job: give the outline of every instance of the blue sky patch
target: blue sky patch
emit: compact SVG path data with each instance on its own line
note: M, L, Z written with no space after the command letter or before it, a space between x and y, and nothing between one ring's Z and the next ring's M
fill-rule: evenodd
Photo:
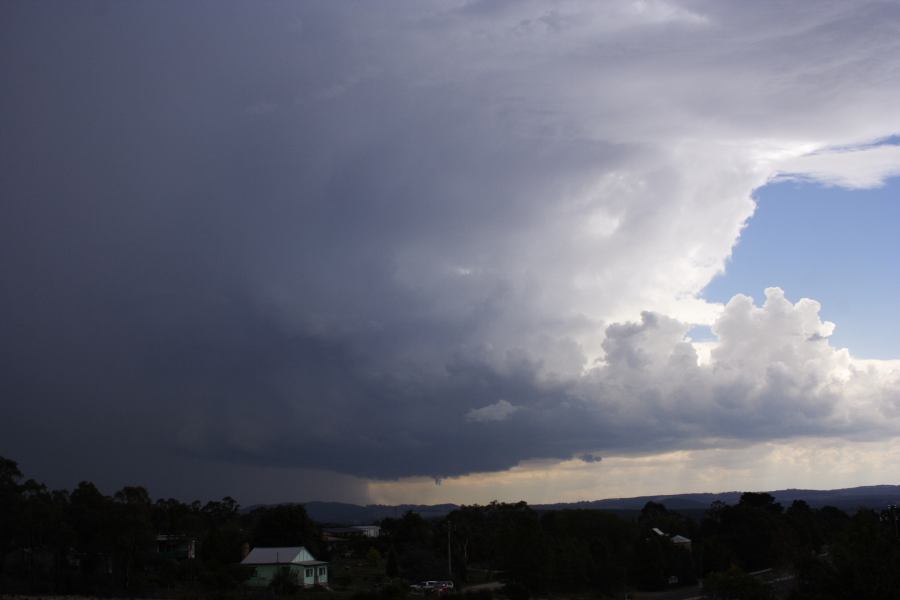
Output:
M701 294L710 301L726 302L734 295L740 293L752 296L758 304L764 300L764 287L781 286L789 299L812 298L822 303L821 318L837 323L831 344L849 348L854 356L865 358L892 358L900 354L900 323L896 314L900 290L900 237L897 232L900 221L900 178L893 178L880 188L865 190L848 190L804 182L782 181L765 186L756 192L757 210L742 234L724 274L714 279Z

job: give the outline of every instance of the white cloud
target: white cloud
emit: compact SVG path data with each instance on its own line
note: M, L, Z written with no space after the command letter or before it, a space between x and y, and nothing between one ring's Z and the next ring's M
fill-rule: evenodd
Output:
M399 18L380 10L340 12L341 36L325 44L341 50L327 81L359 81L333 101L310 100L303 108L317 119L297 131L315 130L322 171L305 173L314 184L299 227L331 268L306 258L266 272L259 284L289 327L356 344L371 370L427 387L410 414L451 413L464 422L492 422L491 439L482 439L485 468L503 468L520 460L587 452L645 452L812 435L879 437L894 433L896 374L885 364L863 367L827 340L834 326L820 320L814 300L787 301L780 289L769 289L763 307L740 295L724 306L704 301L698 294L723 269L754 210L753 191L785 171L849 187L875 185L893 172L897 149L886 147L841 151L900 131L899 39L892 32L900 17L894 6L677 2L602 3L571 1L553 4L469 2L454 7L411 2ZM718 340L692 345L684 336L694 323L711 324ZM443 464L424 474L446 475L474 467ZM278 255L308 256L292 247L296 234ZM468 427L465 435L478 435L488 428ZM442 390L463 380L466 390ZM409 445L426 444L412 432ZM508 441L530 436L528 445Z
M766 289L766 303L758 308L748 296L737 296L729 302L711 328L718 339L710 344L706 360L700 361L696 347L684 338L689 326L659 315L646 313L640 323L610 325L605 337L606 362L586 375L580 383L580 396L587 406L595 407L598 423L611 430L630 429L638 440L666 440L662 447L699 447L737 440L789 439L796 436L841 435L850 438L884 439L900 434L897 406L900 395L900 369L895 361L855 361L846 349L835 348L827 341L835 325L819 319L819 303L806 299L791 303L778 288ZM652 445L625 439L618 448L619 452ZM616 447L599 445L596 449L607 452Z
M476 409L472 409L466 413L466 421L479 423L504 421L520 409L506 400L502 399L493 404Z
M439 322L469 322L461 347L480 349L499 369L511 353L545 364L547 375L571 375L603 354L597 332L604 324L636 318L645 310L690 322L711 324L723 307L698 299L698 293L724 266L753 209L752 191L786 168L845 185L869 185L887 172L888 150L861 150L852 169L823 163L816 151L882 137L900 129L900 114L894 100L900 90L887 75L897 67L900 46L893 36L859 36L857 31L887 26L896 16L887 8L860 10L838 6L792 7L700 2L564 2L556 4L465 2L453 9L422 3L407 4L401 20L377 11L340 12L344 32L366 32L365 37L334 41L346 58L328 78L339 82L369 72L366 85L347 90L340 103L322 103L316 118L331 123L318 151L336 165L370 162L377 175L360 192L359 219L379 220L365 205L417 217L388 219L371 247L385 248L386 256L367 255L367 261L386 261L392 284L416 297L418 313ZM306 326L314 313L317 327L346 328L349 316L366 315L361 321L391 322L393 306L370 299L373 289L335 305L327 292L317 304L306 291L310 280L303 272L294 291L290 280L277 281L286 311ZM440 362L446 357L421 349L427 341L393 346L400 359ZM562 361L558 349L574 346L583 358ZM378 148L377 156L359 159L358 148ZM464 265L466 278L456 271L444 265ZM352 179L353 171L324 176Z
M871 188L881 186L887 178L900 175L900 146L884 144L872 147L835 151L826 151L805 155L781 164L784 178L812 179L827 184L850 188Z

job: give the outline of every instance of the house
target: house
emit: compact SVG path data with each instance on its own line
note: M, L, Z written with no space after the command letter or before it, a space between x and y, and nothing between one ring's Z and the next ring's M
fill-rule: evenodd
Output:
M357 525L355 526L323 528L323 539L329 551L338 552L345 556L350 556L351 552L348 548L348 544L368 538L376 538L380 536L380 526L376 525Z
M328 581L328 562L316 560L305 547L256 547L241 561L241 565L245 565L254 569L252 576L247 580L247 584L256 587L261 587L269 585L277 573L282 570L286 570L297 584L306 587L317 585L325 585Z
M668 537L671 541L676 547L683 548L690 552L692 547L692 543L691 539L681 535L677 535L669 536L658 528L652 528L652 531L659 536L664 537Z
M691 539L681 535L675 535L671 537L672 543L677 547L685 548L689 553L692 547L692 543Z
M380 526L376 525L359 525L353 527L361 531L362 531L364 536L371 538L376 538L380 536Z
M156 549L157 553L163 556L177 560L186 560L196 558L197 539L186 535L161 534L156 536Z
M355 525L357 526L324 528L323 532L328 535L334 538L341 538L345 539L363 537L372 538L376 538L380 536L380 527L377 525Z

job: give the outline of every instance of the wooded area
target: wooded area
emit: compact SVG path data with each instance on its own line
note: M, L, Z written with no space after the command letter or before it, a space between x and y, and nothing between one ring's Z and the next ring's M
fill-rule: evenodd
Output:
M651 501L631 520L600 510L535 511L524 502L461 507L443 518L427 520L413 512L381 521L381 537L326 542L319 524L312 522L301 505L280 505L243 512L233 498L187 504L174 499L152 499L143 487L125 487L108 497L87 481L70 490L52 490L31 479L25 480L15 461L0 459L0 593L117 595L186 598L327 594L360 598L399 598L409 593L409 583L430 579L452 579L460 591L467 585L496 580L507 584L501 593L511 600L524 600L533 595L564 595L588 592L595 597L622 597L628 593L704 583L703 592L711 598L768 598L776 592L748 574L768 568L784 569L793 582L790 597L796 600L853 598L890 599L900 595L900 551L896 506L880 511L862 509L850 515L834 507L814 508L798 500L785 509L766 493L745 493L736 505L713 503L699 522ZM251 546L305 546L315 557L332 562L331 590L302 590L278 581L265 592L252 592L243 583L248 574L239 561ZM196 540L195 556L175 556L160 550L159 535Z

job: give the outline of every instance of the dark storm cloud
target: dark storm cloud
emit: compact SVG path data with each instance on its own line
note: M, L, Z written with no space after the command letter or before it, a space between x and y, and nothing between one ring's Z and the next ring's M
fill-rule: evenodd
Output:
M571 15L508 3L469 3L457 10L400 2L381 7L328 3L20 3L2 5L0 63L8 85L0 100L0 227L3 414L0 453L41 466L49 480L70 484L85 464L103 464L109 481L123 481L123 462L164 489L187 489L184 481L201 472L204 489L219 490L210 474L234 467L260 488L298 467L369 477L444 476L507 468L529 458L595 458L593 451L648 451L693 444L708 436L751 437L855 429L825 422L834 412L830 389L792 390L793 380L759 368L771 385L736 378L710 379L683 338L686 327L650 312L642 324L605 325L637 308L677 309L717 271L753 206L746 194L765 179L749 157L728 155L742 119L746 90L715 86L716 102L735 107L712 146L687 143L710 108L693 81L673 81L672 71L708 67L707 81L720 82L720 63L695 44L702 27L726 15L649 2L643 9L569 6ZM808 400L773 433L769 416L748 427L746 399L772 409L786 396ZM741 38L730 48L751 76L759 70L754 41ZM845 137L860 131L855 111L829 116ZM332 477L331 489L359 498L359 482ZM752 107L763 114L791 92L778 89ZM803 129L776 111L763 125ZM879 72L876 47L853 48ZM697 184L693 167L700 160L711 174ZM679 376L666 378L652 370L672 364ZM799 43L776 31L772 45ZM658 101L660 92L671 93L671 107ZM600 352L608 364L588 364Z
M455 245L459 236L481 237L475 229L517 217L497 203L481 203L478 194L511 195L500 179L476 194L465 181L432 190L434 174L442 170L473 173L496 168L464 154L467 133L395 107L399 97L389 86L362 92L369 109L329 103L327 120L297 100L326 82L354 50L329 37L329 15L295 15L283 5L257 10L189 7L173 15L141 5L98 4L91 9L69 5L9 6L7 66L17 78L14 93L4 98L4 191L12 206L4 227L6 352L4 390L23 445L28 437L56 437L61 426L87 446L125 445L135 437L164 448L263 464L302 465L380 477L420 473L458 474L479 468L506 468L524 454L543 455L531 439L493 447L483 435L451 456L444 453L464 412L504 394L519 398L540 394L515 375L501 378L482 365L453 365L435 382L391 374L375 357L398 346L457 344L457 339L498 309L489 296L473 313L437 320L415 290L402 289L392 281L397 240ZM381 154L368 128L377 114L380 128L398 132L391 153ZM515 151L498 159L524 176L533 157ZM258 97L292 105L290 116L258 109ZM267 295L289 297L287 310ZM316 39L297 35L293 22Z

